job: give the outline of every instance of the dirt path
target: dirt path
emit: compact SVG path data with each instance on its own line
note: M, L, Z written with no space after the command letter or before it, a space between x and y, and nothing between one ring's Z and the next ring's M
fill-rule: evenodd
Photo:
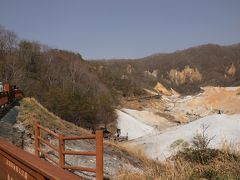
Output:
M13 126L16 122L16 118L18 114L18 110L17 107L13 107L11 110L0 119L0 137L4 138L10 141L12 141L13 131Z

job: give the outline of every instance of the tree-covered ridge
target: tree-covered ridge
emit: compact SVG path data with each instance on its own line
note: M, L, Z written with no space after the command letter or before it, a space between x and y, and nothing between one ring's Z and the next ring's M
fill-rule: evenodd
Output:
M207 45L203 45L172 53L152 55L141 59L129 60L114 60L110 61L105 60L99 61L92 61L99 76L105 83L127 95L137 95L142 92L142 88L153 88L157 82L163 83L166 87L175 89L182 94L192 94L200 91L200 87L209 85L216 86L233 86L240 85L240 44L228 46L222 46L209 44ZM129 87L126 89L123 87Z

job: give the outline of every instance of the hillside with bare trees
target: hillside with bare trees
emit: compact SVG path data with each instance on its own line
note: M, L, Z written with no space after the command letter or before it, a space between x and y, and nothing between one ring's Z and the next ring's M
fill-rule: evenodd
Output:
M106 85L102 83L94 72L91 72L91 66L88 62L84 61L79 53L75 53L63 50L53 49L39 43L19 39L15 33L0 26L0 80L20 87L28 97L34 97L38 100L51 111L63 118L76 124L86 128L95 128L100 125L104 125L115 120L115 115L113 106L115 101L112 95Z

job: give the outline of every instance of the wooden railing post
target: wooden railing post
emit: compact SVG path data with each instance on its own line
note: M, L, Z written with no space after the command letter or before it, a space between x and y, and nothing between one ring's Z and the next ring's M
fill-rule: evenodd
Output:
M38 157L40 157L40 153L39 150L40 146L39 139L40 134L39 127L40 123L38 120L35 124L35 134L34 132L35 136L34 135L35 143L35 155Z
M61 133L59 136L59 165L62 169L64 167L65 163L65 154L62 153L65 151L65 142L63 137L64 137Z
M101 130L97 130L96 133L96 180L102 180L103 178L103 132Z

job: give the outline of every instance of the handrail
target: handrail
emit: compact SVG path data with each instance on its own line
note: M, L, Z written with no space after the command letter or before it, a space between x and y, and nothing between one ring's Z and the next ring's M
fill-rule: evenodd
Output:
M96 174L96 179L98 180L102 180L103 178L103 132L99 130L96 131L96 135L94 136L65 136L61 134L58 134L42 126L41 126L39 122L36 122L35 127L35 155L40 158L40 153L44 154L44 156L55 163L60 167L64 169L78 170L80 171L95 172ZM96 168L81 167L73 166L66 166L65 163L65 155L77 155L92 156L96 156ZM89 139L95 139L96 141L96 151L88 152L79 151L65 150L65 141L68 140L87 140ZM40 148L40 143L45 144L52 148L53 150L57 151L59 155L58 157L59 161L57 162L50 157L52 156L49 155L44 151ZM50 134L55 136L58 140L59 142L57 147L53 145L48 141L42 138L40 133L40 129Z
M71 155L81 155L92 156L96 156L96 152L87 152L73 151L64 151L61 153Z
M57 138L59 138L59 134L56 133L40 125L40 123L37 123L36 126L38 126L38 127L46 132L47 132L52 135L56 137Z
M47 141L39 136L38 135L38 139L44 143L46 144L53 149L53 150L58 151L58 148Z
M94 168L78 167L76 166L65 166L62 168L67 169L78 170L82 171L95 172L96 174L96 169Z
M43 160L28 152L24 151L24 150L17 147L12 144L1 138L0 139L0 179L16 179L14 180L21 179L29 179L27 180L33 179L44 180L42 179L55 180L77 180L84 179L84 178L71 173L58 167L53 164Z
M97 137L95 136L88 136L84 137L80 136L69 136L65 137L64 135L63 139L66 140L79 140L90 139L94 139Z
M38 148L39 153L40 152L46 157L56 164L60 163L58 162L51 157L51 156L47 154L48 153L42 150L43 149Z

